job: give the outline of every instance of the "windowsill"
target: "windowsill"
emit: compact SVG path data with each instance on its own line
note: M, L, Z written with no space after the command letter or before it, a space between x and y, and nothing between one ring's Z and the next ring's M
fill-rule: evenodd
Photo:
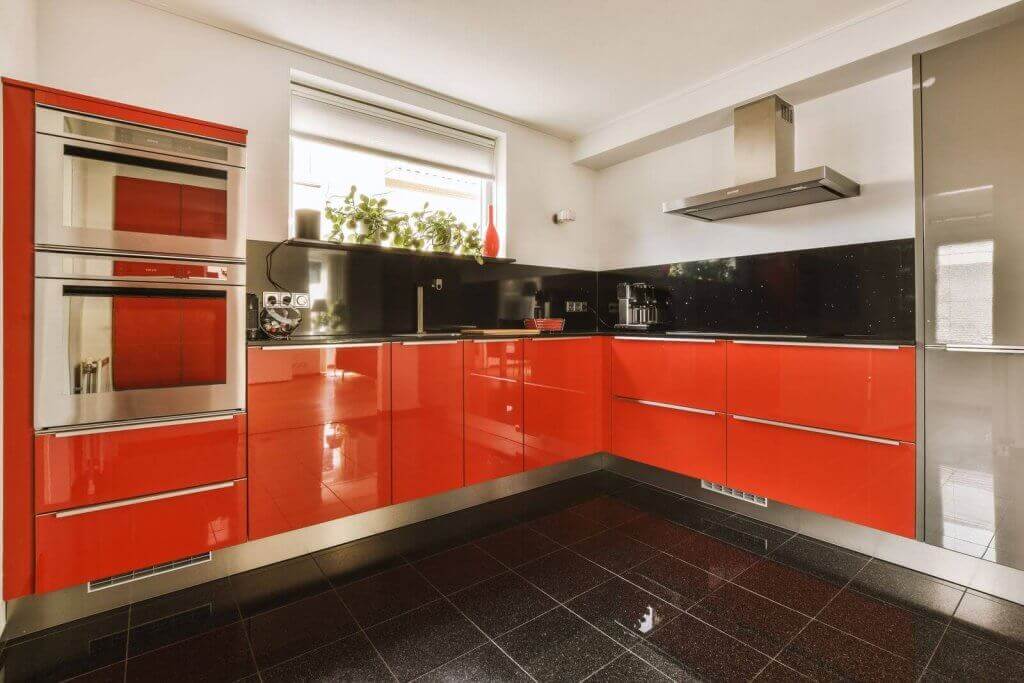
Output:
M474 256L439 252L414 250L371 244L341 243L332 241L295 238L291 238L286 243L291 246L369 253L388 254L425 258L434 258L474 261ZM483 257L484 263L505 264L514 263L516 259L499 257Z

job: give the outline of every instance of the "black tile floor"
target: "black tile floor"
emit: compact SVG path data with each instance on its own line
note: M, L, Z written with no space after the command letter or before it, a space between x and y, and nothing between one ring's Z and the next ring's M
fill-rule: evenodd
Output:
M823 543L602 471L401 529L136 604L0 645L3 680L149 681L154 680L546 681L783 680L1024 680L1024 607Z

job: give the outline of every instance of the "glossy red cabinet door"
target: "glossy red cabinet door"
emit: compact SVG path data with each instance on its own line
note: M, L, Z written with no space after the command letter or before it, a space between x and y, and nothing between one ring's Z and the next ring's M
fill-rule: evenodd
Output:
M552 337L543 339L528 339L524 341L524 413L525 457L527 470L595 453L601 449L601 411L607 400L600 390L603 385L600 375L603 366L602 339L595 337Z
M227 239L227 194L225 190L187 185L182 185L180 189L181 193L181 235L210 239Z
M728 423L728 473L726 485L762 495L774 500L908 537L915 537L915 447L912 443L897 442L893 445L742 421L730 416Z
M181 231L181 184L122 176L114 176L114 209L113 226L115 230L166 235L178 235Z
M467 425L465 433L465 484L470 485L505 476L524 472L524 447L522 442L506 439L488 432L472 428Z
M635 401L616 398L612 403L612 453L669 471L719 483L726 483L726 430L725 415L721 413L708 414L683 411L667 407L646 405Z
M465 413L466 427L479 430L521 443L523 439L522 428L523 384L522 378L523 340L476 340L464 343L465 383Z
M915 351L913 347L876 348L852 346L779 345L746 342L730 342L728 352L728 413L912 442L915 438Z
M707 339L661 339L616 337L612 342L612 390L614 395L690 407L724 411L726 396L726 342Z
M226 375L226 356L227 346L226 333L228 326L226 319L227 313L226 300L221 298L196 299L181 300L182 347L181 352L182 385L192 385L224 383Z
M45 592L237 544L246 541L246 485L242 479L220 488L150 501L128 503L122 506L63 516L61 512L36 516L36 592Z
M433 341L396 343L392 345L392 384L393 436L392 447L393 503L399 503L461 487L464 483L463 395L463 355L462 342Z
M277 347L250 348L248 352L248 405L250 434L343 422L350 419L372 417L379 419L388 406L390 359L390 344L345 345L325 348Z
M231 417L170 426L115 430L99 433L65 436L57 434L35 435L35 511L40 513L90 505L246 477L246 448L245 415Z
M181 353L181 299L169 297L116 296L112 298L111 319L112 330L111 343L111 367L113 386L119 391L181 385L182 372Z
M250 425L258 419L257 429L250 428L249 455L250 537L259 538L386 506L391 503L391 380L389 343L322 348L250 349L249 386Z

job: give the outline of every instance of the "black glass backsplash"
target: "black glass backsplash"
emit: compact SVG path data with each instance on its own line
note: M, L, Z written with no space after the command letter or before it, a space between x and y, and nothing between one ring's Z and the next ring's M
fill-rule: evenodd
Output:
M773 335L795 334L813 337L861 338L909 341L914 340L914 243L912 239L889 241L660 265L601 272L599 276L599 299L603 319L612 322L617 282L646 282L666 291L672 299L673 330L685 331Z
M591 331L595 330L596 280L595 272L514 264L478 264L474 261L399 254L355 252L284 244L273 255L271 276L281 286L280 290L267 279L266 257L277 243L249 240L247 246L247 288L249 292L278 291L311 292L314 308L304 313L302 323L294 336L354 334L390 334L412 332L416 327L416 287L424 283L424 326L428 331L451 330L472 326L483 328L523 327L522 319L533 316L534 305L540 304L546 317L565 317L567 331ZM565 301L587 301L589 313L565 313ZM430 287L436 277L444 281L440 292Z
M609 330L616 321L616 283L643 281L664 289L673 302L671 329L683 331L758 334L799 334L813 337L858 338L910 341L914 339L914 241L909 239L661 265L599 272L514 264L479 265L475 262L383 253L365 253L284 244L274 253L272 275L284 291L309 291L314 297L314 310L307 312L296 335L391 334L416 330L416 285L425 284L425 329L450 330L462 327L519 327L539 304L547 317L565 317L567 331ZM276 242L248 241L247 289L251 292L278 291L267 278L266 257ZM565 313L565 301L586 301L589 313ZM439 292L429 286L439 276L444 282Z

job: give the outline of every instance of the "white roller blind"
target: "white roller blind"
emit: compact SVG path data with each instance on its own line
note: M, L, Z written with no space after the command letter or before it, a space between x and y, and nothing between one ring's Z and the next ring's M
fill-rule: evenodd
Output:
M294 134L332 143L353 146L409 159L487 178L493 178L495 143L492 139L351 99L292 84L291 127Z

